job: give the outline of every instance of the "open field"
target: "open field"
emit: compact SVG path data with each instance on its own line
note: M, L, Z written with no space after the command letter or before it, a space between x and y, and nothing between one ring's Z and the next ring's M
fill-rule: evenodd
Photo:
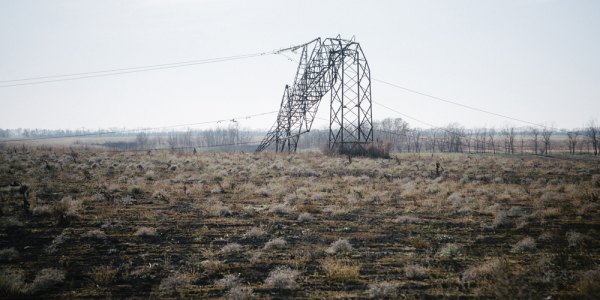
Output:
M23 149L0 152L0 187L17 181L29 187L28 207L25 211L21 193L3 190L0 223L0 297L13 298L252 298L511 298L598 299L600 295L600 164L596 158L584 161L525 156L446 154L398 154L389 159L380 159L329 157L314 152L291 155L227 153L184 154L161 152L144 153L46 150ZM435 162L441 163L438 175Z

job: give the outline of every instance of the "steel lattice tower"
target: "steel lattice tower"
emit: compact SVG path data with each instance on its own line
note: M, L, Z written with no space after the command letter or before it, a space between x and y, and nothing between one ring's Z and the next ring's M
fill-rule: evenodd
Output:
M264 150L274 143L276 152L296 152L300 135L310 131L321 100L329 92L330 97L329 150L344 152L350 151L354 153L364 151L366 145L373 142L371 91L370 68L359 43L352 40L338 38L328 38L323 41L319 38L305 44L281 50L282 51L302 49L295 79L293 85L285 87L277 120L259 146L256 151Z

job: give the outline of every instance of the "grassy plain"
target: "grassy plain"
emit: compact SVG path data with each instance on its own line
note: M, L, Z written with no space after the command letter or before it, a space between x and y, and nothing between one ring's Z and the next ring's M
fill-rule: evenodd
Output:
M23 210L21 195L3 193L0 221L0 297L15 298L236 298L513 298L598 299L600 295L600 169L598 160L569 160L527 156L444 154L394 154L391 159L346 158L312 153L289 155L238 153L197 153L72 151L34 148L0 151L0 186L17 181L29 187L29 210ZM440 174L436 174L436 162L440 163Z

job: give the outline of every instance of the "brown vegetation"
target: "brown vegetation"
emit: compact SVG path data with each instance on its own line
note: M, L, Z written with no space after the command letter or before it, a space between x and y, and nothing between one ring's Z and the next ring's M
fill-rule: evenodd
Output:
M4 195L0 218L0 294L6 297L83 298L171 297L176 298L396 298L527 298L598 299L598 274L600 270L600 173L597 160L582 161L518 155L391 154L392 159L353 158L307 153L292 155L228 153L192 153L65 151L49 148L24 148L17 151L0 151L0 187L17 181L28 187L30 207L24 207L21 193Z

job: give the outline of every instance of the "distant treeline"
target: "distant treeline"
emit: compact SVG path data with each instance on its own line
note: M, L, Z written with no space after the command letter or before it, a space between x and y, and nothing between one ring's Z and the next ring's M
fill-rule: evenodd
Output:
M592 121L582 128L569 130L549 127L526 127L482 128L468 129L455 122L445 127L429 129L411 128L407 122L400 118L377 121L373 123L374 142L394 152L407 152L411 153L430 152L502 153L521 153L546 154L557 152L574 154L583 153L597 155L599 151L600 127ZM166 132L102 130L98 131L84 130L6 129L0 129L0 138L26 138L98 135L105 137L106 141L95 145L115 150L167 149L185 151L208 149L216 151L253 151L267 132L239 128L237 123L228 126L202 130L194 129ZM299 141L298 149L324 149L328 145L329 129L314 129L310 132L302 135ZM110 137L132 137L129 139L110 140ZM75 142L79 144L86 142L79 140Z
M54 130L50 129L25 129L21 128L15 129L0 129L0 138L25 138L60 137L80 136L87 135L104 134L109 133L114 136L121 135L127 135L132 133L123 129L108 129L104 130L74 129L75 130L67 129L58 129Z

